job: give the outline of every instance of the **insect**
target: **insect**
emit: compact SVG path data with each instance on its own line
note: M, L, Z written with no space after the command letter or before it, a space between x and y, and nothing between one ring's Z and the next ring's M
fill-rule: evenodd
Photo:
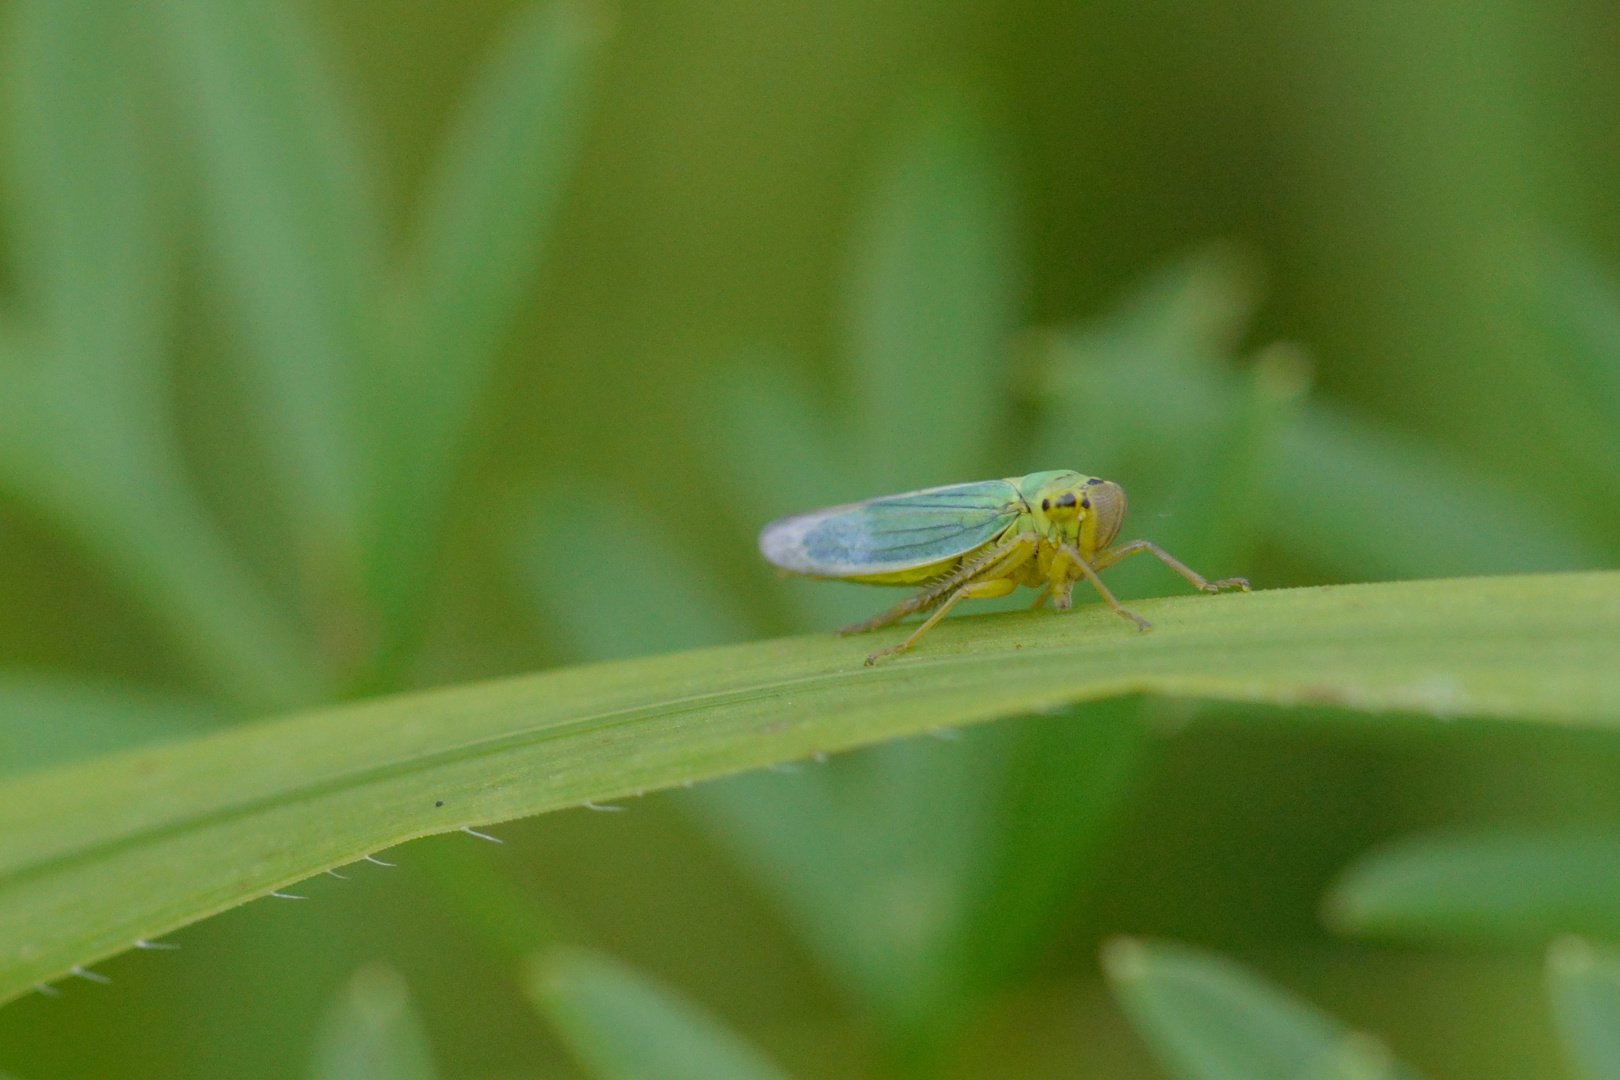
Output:
M1116 483L1066 470L1036 472L1023 477L950 485L872 499L785 518L766 525L759 536L760 551L770 563L792 574L878 585L921 586L921 591L880 614L839 630L844 635L879 629L914 613L932 613L904 642L870 655L865 663L908 650L962 600L1006 596L1021 584L1041 590L1032 607L1040 608L1050 599L1060 611L1071 607L1073 585L1084 577L1114 612L1146 631L1151 624L1124 608L1097 576L1099 571L1139 552L1149 552L1200 590L1213 593L1226 588L1250 589L1244 578L1209 581L1154 544L1144 539L1113 545L1127 511L1126 492Z

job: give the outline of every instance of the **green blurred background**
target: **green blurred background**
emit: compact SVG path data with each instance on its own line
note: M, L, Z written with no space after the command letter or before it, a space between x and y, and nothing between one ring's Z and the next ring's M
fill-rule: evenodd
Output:
M825 631L896 599L880 590L777 580L755 555L753 535L772 516L920 486L1067 466L1119 480L1134 499L1128 534L1152 537L1211 577L1245 572L1260 586L1616 565L1620 549L1620 14L1596 2L1219 2L642 3L591 9L425 0L5 0L5 314L0 335L0 769L7 774L316 702L773 634ZM76 982L0 1010L0 1066L22 1078L360 1076L318 1049L343 993L407 986L438 1076L453 1079L587 1077L529 1005L511 973L524 947L561 938L607 951L712 1010L798 1077L1161 1077L1098 974L1098 943L1119 932L1173 938L1232 954L1389 1044L1430 1077L1566 1077L1541 985L1542 944L1562 929L1616 936L1620 893L1607 879L1540 919L1360 938L1323 927L1322 900L1345 867L1386 840L1445 829L1620 840L1620 742L1602 735L1428 719L1126 700L892 747L500 829L503 848L460 836L418 843L307 888L308 902L260 901L175 935L180 952L130 954L103 966L111 985ZM1153 566L1113 574L1126 596L1181 590Z

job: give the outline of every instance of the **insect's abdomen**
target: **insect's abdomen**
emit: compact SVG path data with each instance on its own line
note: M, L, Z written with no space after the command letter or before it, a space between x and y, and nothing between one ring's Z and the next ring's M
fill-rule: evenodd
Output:
M838 579L864 584L880 585L909 586L931 581L958 567L962 561L962 557L953 557L933 563L888 573L862 576L851 576Z

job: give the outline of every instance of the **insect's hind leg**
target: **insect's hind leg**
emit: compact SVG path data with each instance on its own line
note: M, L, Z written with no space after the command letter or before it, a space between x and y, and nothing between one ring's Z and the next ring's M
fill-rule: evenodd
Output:
M1111 548L1097 556L1093 565L1096 570L1101 570L1130 556L1145 551L1150 552L1169 568L1181 576L1197 589L1214 594L1226 588L1237 588L1247 592L1251 589L1247 579L1239 577L1223 579L1211 582L1150 541L1140 539Z
M920 592L903 600L893 607L866 620L842 627L838 632L841 637L883 628L911 614L929 610L943 602L963 583L1004 572L1024 563L1033 552L1038 541L1034 533L1024 533L1007 539L934 582Z
M860 622L844 626L837 631L840 636L846 636L868 632L887 626L907 616L938 602L940 596L932 590L926 590L905 599L891 608Z
M1001 597L1010 594L1017 586L1017 582L1007 576L968 583L961 586L923 623L904 642L869 655L864 664L871 667L880 657L909 650L929 630L948 614L957 603L964 599Z

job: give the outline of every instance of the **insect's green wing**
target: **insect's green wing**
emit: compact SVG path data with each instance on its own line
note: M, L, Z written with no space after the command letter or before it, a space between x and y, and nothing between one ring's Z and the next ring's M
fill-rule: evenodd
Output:
M993 480L933 488L815 511L775 521L762 530L759 540L760 551L771 564L795 573L824 578L864 578L906 571L965 554L989 542L1011 525L1026 508L1013 481Z

